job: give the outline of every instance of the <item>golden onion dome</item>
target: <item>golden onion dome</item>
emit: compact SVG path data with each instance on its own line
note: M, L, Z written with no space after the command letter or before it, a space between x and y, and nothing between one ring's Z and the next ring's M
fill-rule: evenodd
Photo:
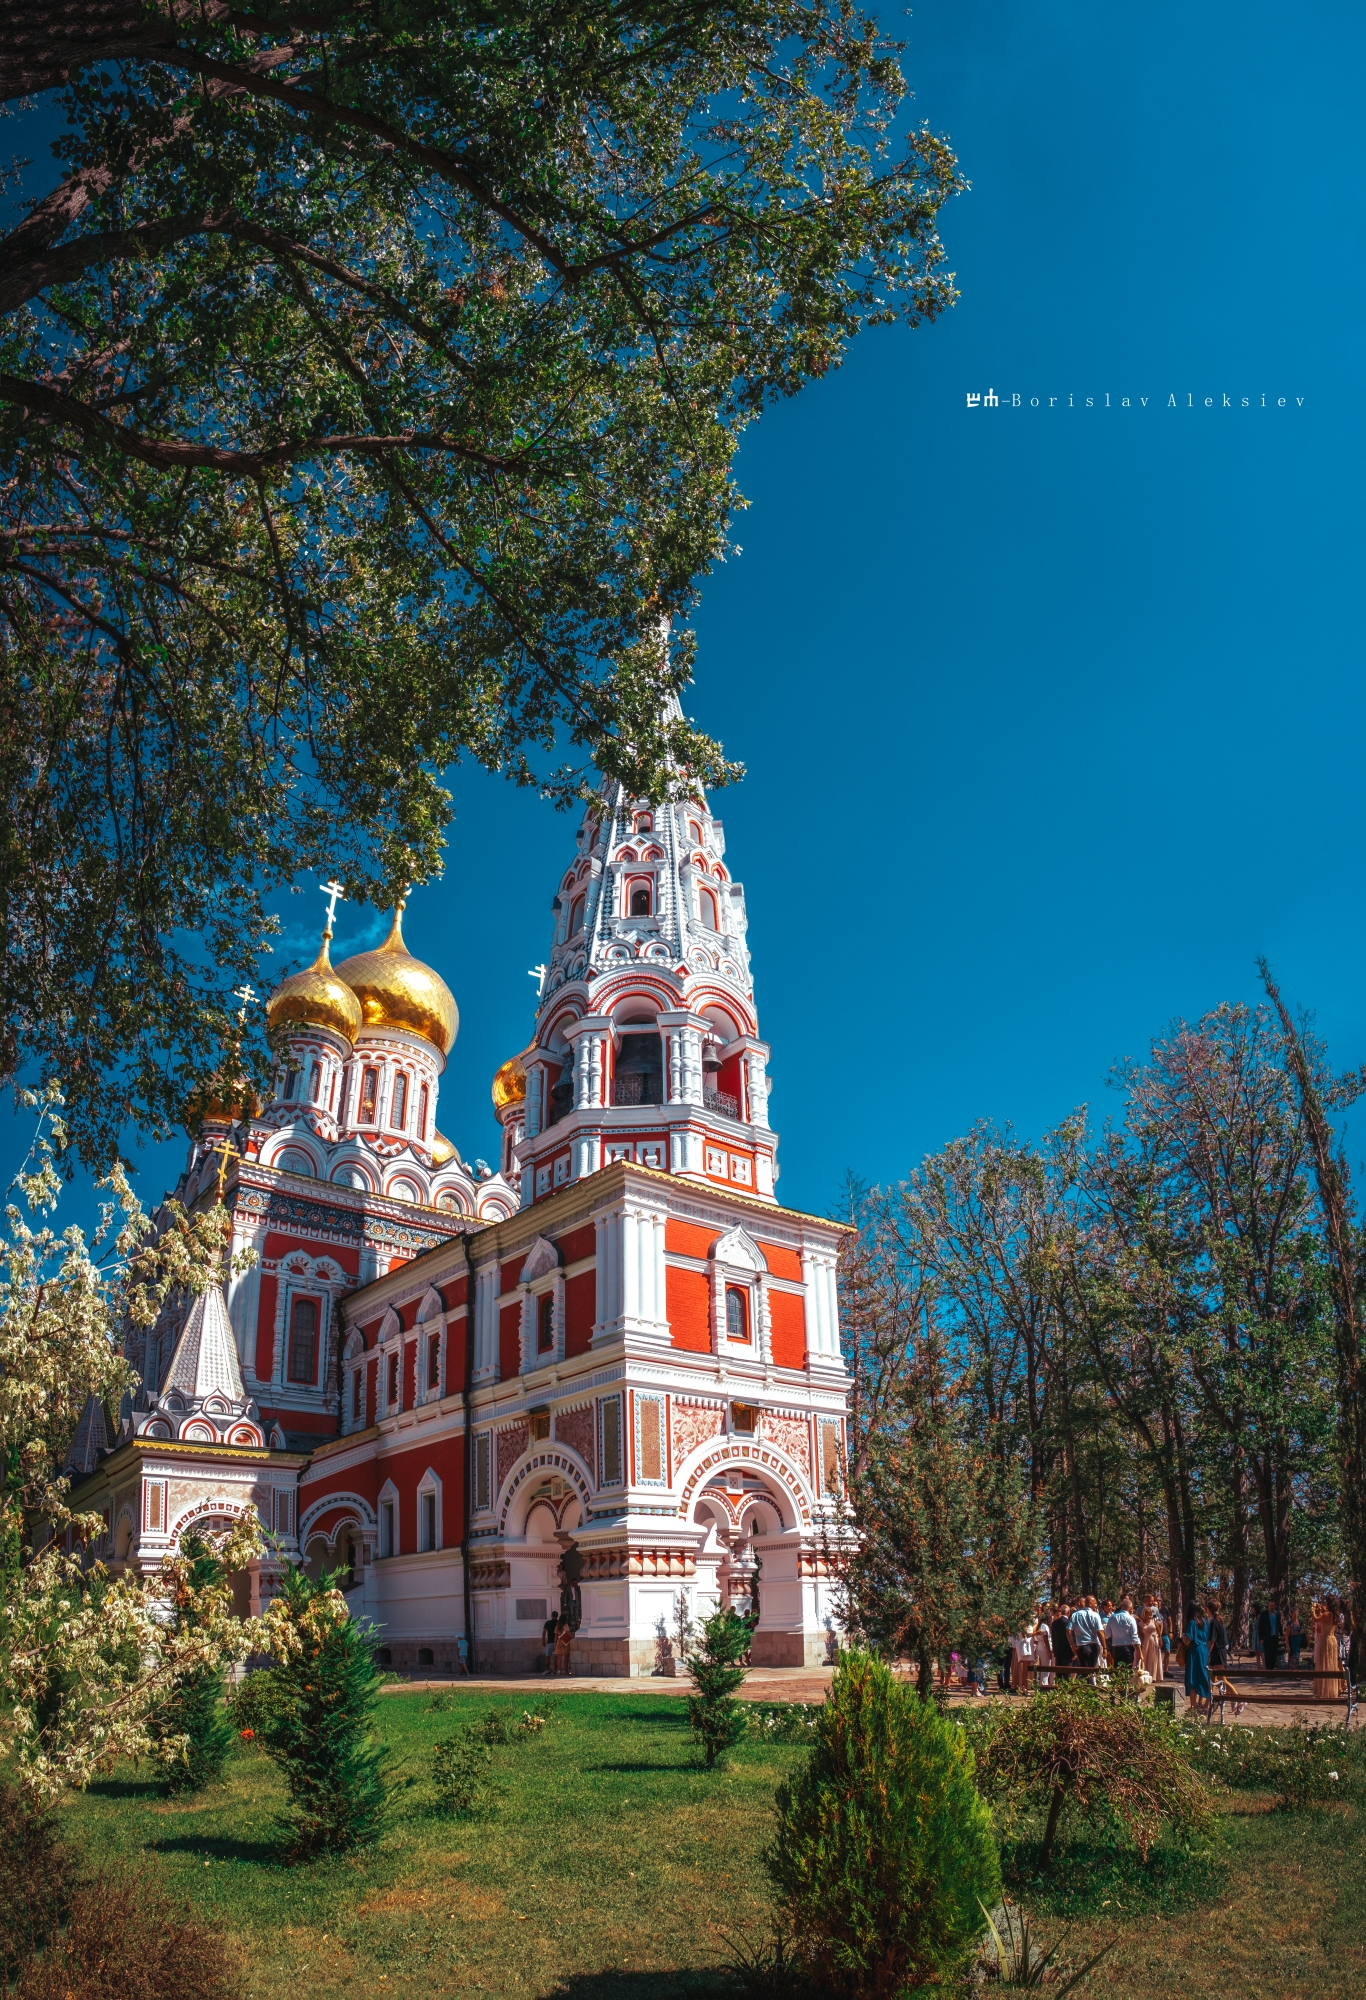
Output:
M378 949L352 957L337 968L337 975L344 980L360 1003L363 1027L401 1029L419 1036L434 1045L444 1057L449 1053L458 1033L459 1017L455 999L440 976L408 952L401 933L402 903L396 908L390 935Z
M457 1152L453 1143L438 1131L434 1131L431 1147L431 1158L434 1166L441 1167L453 1160L458 1160Z
M350 987L331 966L328 950L329 930L325 931L317 958L312 966L287 978L274 990L267 1004L267 1023L273 1029L294 1023L331 1029L353 1044L362 1022L361 1006Z
M511 1105L525 1101L527 1080L524 1058L529 1051L523 1051L502 1064L495 1074L492 1084L491 1094L495 1110L500 1113Z

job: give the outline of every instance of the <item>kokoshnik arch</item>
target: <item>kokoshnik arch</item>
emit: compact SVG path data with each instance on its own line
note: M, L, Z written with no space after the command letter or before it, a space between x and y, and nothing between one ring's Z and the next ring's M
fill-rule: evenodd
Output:
M743 891L727 870L722 825L690 790L654 807L607 785L587 809L554 902L555 929L531 1043L496 1073L492 1096L503 1134L500 1170L465 1163L434 1122L459 1016L446 982L407 951L399 913L383 946L331 968L326 930L316 964L280 984L267 1005L285 1051L269 1105L204 1100L176 1196L191 1208L211 1205L222 1177L233 1249L254 1248L255 1265L128 1348L143 1381L110 1435L104 1412L92 1402L71 1450L79 1508L104 1513L104 1559L150 1574L179 1535L257 1510L279 1551L254 1566L244 1597L257 1606L274 1590L283 1560L343 1572L352 1611L375 1621L394 1666L449 1668L467 1631L481 1670L526 1668L561 1592L557 1566L570 1550L582 1593L575 1670L627 1674L652 1670L661 1618L671 1627L680 1591L694 1617L750 1594L761 1564L755 1663L802 1664L824 1658L834 1624L824 1550L837 1531L848 1380L840 1352L835 1272L842 1227L780 1206L764 1044L757 1033Z

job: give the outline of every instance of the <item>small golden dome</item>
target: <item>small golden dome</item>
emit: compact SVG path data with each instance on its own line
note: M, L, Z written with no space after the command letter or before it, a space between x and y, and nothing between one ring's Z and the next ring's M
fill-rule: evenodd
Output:
M363 1027L404 1029L429 1041L445 1056L456 1041L460 1019L454 998L440 976L408 952L401 932L402 904L395 910L391 934L378 949L352 957L337 968L337 974L349 986L360 1004Z
M353 1044L362 1021L361 1007L354 993L331 966L328 950L330 928L324 933L317 959L312 966L285 979L272 993L267 1006L267 1023L272 1029L294 1023L331 1029Z
M527 1082L524 1057L528 1051L523 1051L502 1064L495 1074L492 1084L491 1094L495 1110L500 1113L513 1104L523 1102L526 1096Z
M438 1131L434 1131L431 1149L432 1162L435 1167L440 1167L459 1157L454 1144Z
M190 1137L197 1137L206 1122L236 1123L244 1118L258 1116L263 1107L251 1080L243 1076L227 1080L218 1074L200 1084L188 1100L185 1113L185 1129Z

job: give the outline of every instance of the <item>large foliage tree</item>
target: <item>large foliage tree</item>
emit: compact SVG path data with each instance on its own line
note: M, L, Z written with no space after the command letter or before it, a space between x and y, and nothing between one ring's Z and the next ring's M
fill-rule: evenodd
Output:
M0 22L0 85L9 95L64 81L63 177L0 245L0 689L7 833L0 854L0 977L9 1069L35 1058L67 1079L78 1142L103 1159L129 1112L164 1126L231 1035L222 989L257 968L271 886L313 864L340 872L353 894L377 898L437 868L449 804L439 774L464 756L567 799L584 784L584 758L645 794L670 762L713 784L733 770L664 698L687 681L689 646L661 638L728 544L732 455L742 427L766 403L832 368L861 324L931 318L951 300L935 218L959 180L951 150L924 128L893 132L903 86L895 48L846 0L634 0L579 10L547 0L492 11L447 0L118 6L75 0L56 14Z

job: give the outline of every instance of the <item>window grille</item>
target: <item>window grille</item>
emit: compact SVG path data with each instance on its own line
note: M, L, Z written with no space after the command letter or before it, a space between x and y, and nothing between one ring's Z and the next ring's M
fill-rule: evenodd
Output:
M316 1378L317 1341L319 1316L318 1301L312 1298L297 1298L292 1303L288 1363L288 1378L292 1383L311 1384Z

